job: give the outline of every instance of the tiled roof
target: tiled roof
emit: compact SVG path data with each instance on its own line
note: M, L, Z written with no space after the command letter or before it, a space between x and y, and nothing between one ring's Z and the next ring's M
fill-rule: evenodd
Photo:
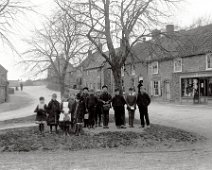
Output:
M156 39L152 39L144 42L139 42L135 44L132 50L133 56L127 58L126 64L132 63L143 62L150 62L156 60L164 60L171 59L177 57L187 57L195 55L203 54L208 52L212 52L212 24L209 25L201 26L193 29L176 31L174 33L167 35L163 35ZM104 64L105 60L98 51L87 57L80 65L84 67L84 69L89 69L101 67Z
M155 40L150 40L145 42L139 43L137 43L134 47L133 51L135 51L135 56L137 59L137 61L145 61L164 60L173 58L178 57L187 57L195 55L204 54L210 52L212 52L212 23L211 25L201 26L194 29L186 30L182 30L172 33L174 34L167 35L162 36Z
M95 53L88 55L89 56L85 59L86 61L84 69L88 70L89 69L98 68L102 66L103 66L104 62L105 64L105 59L99 52L95 52ZM108 53L107 51L106 54Z

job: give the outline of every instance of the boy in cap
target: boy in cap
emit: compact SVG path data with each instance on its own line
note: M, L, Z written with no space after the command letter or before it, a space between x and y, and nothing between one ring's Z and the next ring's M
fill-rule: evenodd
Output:
M124 98L120 93L120 90L119 89L115 89L115 95L112 100L112 105L114 110L115 116L115 123L117 128L126 128L125 125L125 107L124 107L126 103L125 99Z
M94 90L91 90L89 95L86 99L86 109L88 110L89 118L89 126L90 128L94 128L95 122L96 112L96 108L98 101L98 100L94 93Z
M111 107L111 101L112 97L111 96L108 92L108 88L105 84L103 87L102 85L102 94L101 94L99 99L103 106L102 105L103 119L103 128L107 129L109 128L108 123L109 125L109 111Z

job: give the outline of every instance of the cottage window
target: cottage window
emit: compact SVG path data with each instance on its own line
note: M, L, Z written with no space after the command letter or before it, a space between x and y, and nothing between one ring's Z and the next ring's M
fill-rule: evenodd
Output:
M206 55L206 70L212 70L212 53L210 53Z
M153 62L152 65L152 73L154 74L158 74L158 62Z
M182 58L177 58L179 59L175 59L174 62L174 72L182 72Z
M153 81L151 82L152 86L152 95L155 96L160 96L161 92L160 85L160 81Z

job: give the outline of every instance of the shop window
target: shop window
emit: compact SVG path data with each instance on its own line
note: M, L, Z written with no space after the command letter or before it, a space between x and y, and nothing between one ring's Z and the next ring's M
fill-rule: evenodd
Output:
M153 62L151 66L152 66L152 74L158 74L158 62Z
M181 82L181 87L182 97L193 97L196 90L197 92L198 90L198 85L199 87L198 79L194 78L184 78L186 79L182 79Z
M209 78L208 81L208 87L207 90L208 88L207 94L208 92L208 96L212 97L212 78Z
M178 58L174 60L174 72L182 72L182 58Z
M206 55L206 70L212 70L212 53L210 53Z

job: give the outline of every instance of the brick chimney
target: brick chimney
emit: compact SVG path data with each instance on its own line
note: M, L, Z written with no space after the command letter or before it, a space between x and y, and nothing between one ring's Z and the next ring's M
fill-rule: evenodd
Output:
M174 25L169 24L171 25L166 25L166 32L169 33L174 33Z

